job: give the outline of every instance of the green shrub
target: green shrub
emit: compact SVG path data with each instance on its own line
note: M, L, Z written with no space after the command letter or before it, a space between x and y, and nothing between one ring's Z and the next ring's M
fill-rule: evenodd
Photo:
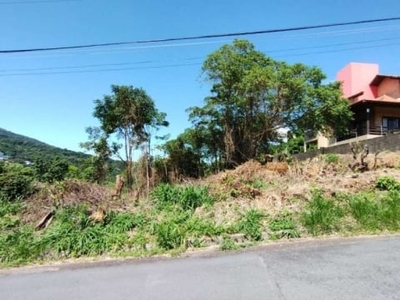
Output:
M14 201L12 202L0 199L0 218L2 218L6 216L7 215L14 215L22 211L24 207L23 203L19 201Z
M254 240L258 241L262 239L262 220L265 216L265 213L257 209L253 208L252 208L245 213L241 215L241 217L238 222L237 227L238 231L242 232L246 235L245 236Z
M329 164L337 164L339 161L339 156L337 154L329 153L325 155L325 161Z
M22 228L17 228L10 231L4 231L0 233L0 264L7 266L10 265L17 265L35 260L39 257L40 251L35 242L35 238L34 233L32 228L26 227L20 227Z
M237 244L228 236L224 235L222 241L221 246L220 244L220 249L223 251L237 250L239 248Z
M380 208L377 201L374 198L375 194L360 193L360 194L349 196L349 204L350 212L353 217L362 228L374 230L379 229L380 225L379 218L379 212Z
M57 157L51 160L36 159L33 165L37 179L42 182L52 183L56 181L60 181L64 180L67 175L69 171L69 165L67 161L59 157Z
M377 179L376 186L378 189L383 191L385 190L389 191L400 190L400 183L394 178L390 176L382 176Z
M155 199L159 207L162 208L169 205L178 205L185 209L189 209L191 210L201 206L211 204L213 203L213 199L208 193L208 189L205 187L185 186L183 187L175 186L168 184L160 184L153 190L152 195L153 199Z
M178 248L184 245L186 238L186 233L185 228L178 223L173 220L166 220L157 225L156 231L156 240L158 245L162 248L167 250L174 249Z
M67 207L56 213L54 220L49 228L48 227L39 240L39 243L43 253L47 253L47 255L59 257L74 257L98 255L119 250L123 250L130 246L128 232L139 226L143 226L144 221L141 215L136 215L130 212L109 212L104 222L95 224L91 221L87 212L87 207L83 205Z
M306 211L302 212L301 217L301 221L304 227L306 227L309 232L314 235L329 233L339 227L339 222L344 213L343 209L339 207L334 203L333 199L328 199L324 198L321 190L313 190L313 196L312 200L308 203L306 207Z
M200 218L198 217L190 217L192 218L188 219L185 225L188 234L190 234L196 237L200 237L204 236L211 237L220 235L223 231L222 227L216 225L214 220Z
M34 189L32 184L33 178L23 174L16 172L3 172L0 176L0 198L6 199L12 201L24 198L28 196L34 192Z
M353 217L362 228L368 230L396 230L400 229L400 191L390 191L383 195L377 195L373 193L360 193L356 195L350 196L349 201L350 212Z
M112 211L112 212L107 213L104 229L108 232L111 233L125 233L131 230L137 226L138 224L142 224L143 220L142 220L141 216L138 216L131 212L120 212L120 213Z
M212 204L213 203L213 199L208 193L208 192L207 188L203 187L187 186L181 190L180 201L179 201L181 206L185 209L194 209L201 206L206 205Z
M246 183L248 184L254 188L257 189L266 189L268 186L268 184L264 181L260 179L255 179Z
M379 214L381 223L384 227L390 230L400 230L400 191L396 190L397 191L391 191L381 199L381 209Z
M295 221L293 219L290 213L288 212L284 212L280 217L272 219L269 223L269 226L270 230L274 233L270 236L274 239L285 238L296 238L300 237L300 232L296 227Z

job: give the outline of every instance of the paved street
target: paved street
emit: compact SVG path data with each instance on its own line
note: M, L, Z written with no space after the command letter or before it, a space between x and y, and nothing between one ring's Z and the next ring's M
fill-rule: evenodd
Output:
M27 269L0 272L0 300L37 300L58 299L62 300L85 299L113 300L128 299L164 300L169 299L289 299L321 300L332 299L400 299L400 236L352 239L339 239L309 242L298 242L264 246L244 252L212 255L199 255L186 258L133 261Z

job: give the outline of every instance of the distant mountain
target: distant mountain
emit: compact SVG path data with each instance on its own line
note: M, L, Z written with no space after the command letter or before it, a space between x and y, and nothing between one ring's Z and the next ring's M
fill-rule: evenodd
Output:
M72 164L77 165L81 163L85 159L90 156L81 152L77 152L52 146L32 138L17 134L0 128L0 152L10 160L23 163L23 162L28 161L33 162L36 158L51 159L58 156L65 159Z

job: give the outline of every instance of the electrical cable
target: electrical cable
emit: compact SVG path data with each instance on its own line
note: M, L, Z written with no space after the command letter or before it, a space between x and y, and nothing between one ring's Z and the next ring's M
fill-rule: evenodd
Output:
M158 39L142 40L123 42L102 43L81 45L63 46L54 47L32 48L22 49L0 50L0 54L20 53L29 52L36 52L51 51L71 49L78 49L100 47L106 47L119 45L138 44L149 44L167 42L191 40L206 39L226 37L266 34L285 32L301 31L305 30L325 28L352 25L368 24L373 23L395 21L400 20L400 17L390 17L392 18L387 18L364 20L347 22L331 23L319 25L315 25L274 29L255 31L240 32L220 34L201 35L195 36L181 37Z

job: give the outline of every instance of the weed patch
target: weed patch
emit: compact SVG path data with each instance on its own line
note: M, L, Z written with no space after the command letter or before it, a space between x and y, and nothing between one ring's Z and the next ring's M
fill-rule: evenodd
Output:
M377 179L376 186L379 190L386 191L393 191L400 190L400 183L394 178L390 176L382 176Z
M330 233L335 230L339 229L340 225L340 219L344 216L344 212L342 208L335 204L334 200L325 198L321 190L314 190L312 200L307 204L306 209L301 215L301 221L303 225L311 234L315 236L319 234L323 234Z
M361 228L369 231L384 230L400 230L400 192L392 190L383 195L379 195L375 193L361 193L349 197L349 205L351 214Z
M152 193L152 196L155 200L159 208L163 208L169 205L178 205L185 209L190 209L192 210L203 205L210 205L214 202L213 198L209 195L207 187L184 186L184 187L175 186L168 184L161 184L156 187Z
M339 156L337 154L329 153L327 155L326 153L325 159L326 163L331 164L337 164L339 161Z
M242 214L237 224L237 230L244 233L246 237L253 239L251 240L260 241L262 238L262 219L265 218L265 213L257 209L253 208L249 209L246 213Z
M283 212L282 215L276 218L272 219L269 223L269 228L272 232L271 237L271 239L292 238L299 238L301 234L300 235L300 231L297 228L294 220L292 216L289 212Z

